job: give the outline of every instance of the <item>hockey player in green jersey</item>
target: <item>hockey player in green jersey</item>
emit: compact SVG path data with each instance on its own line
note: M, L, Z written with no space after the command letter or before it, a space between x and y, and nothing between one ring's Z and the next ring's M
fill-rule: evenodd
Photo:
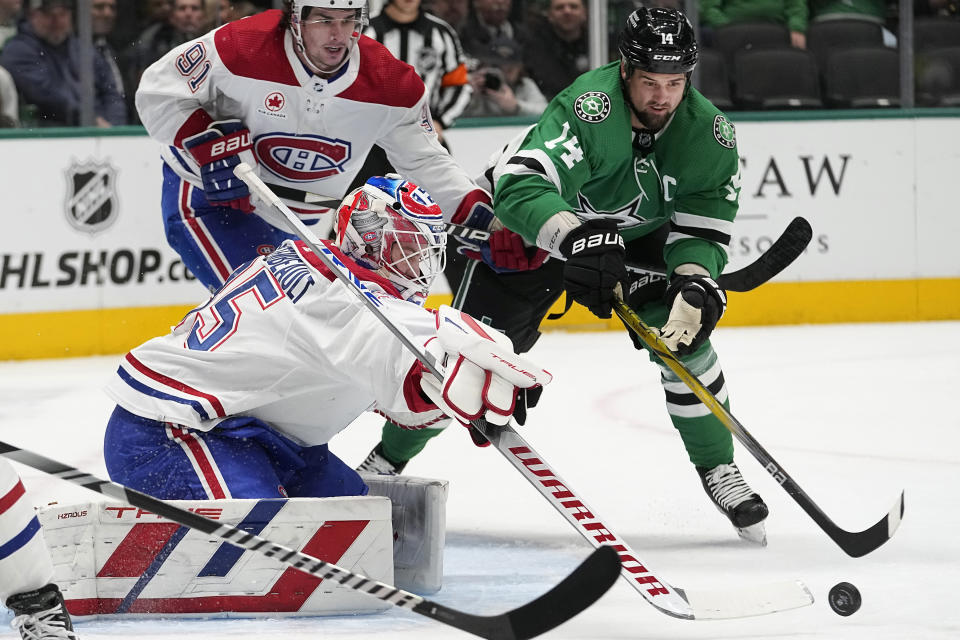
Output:
M499 274L480 261L470 262L453 305L507 333L519 354L528 351L539 337L538 325L562 293L605 319L611 316L615 287L621 283L627 303L651 326L660 327L661 338L725 405L729 405L724 377L708 337L726 308L726 296L714 280L725 267L740 190L739 160L734 128L720 111L688 83L699 56L693 29L680 10L644 7L631 14L619 38L620 60L584 74L553 99L538 122L509 143L486 174L493 192L495 213L505 226L551 256L538 270ZM667 367L652 357L660 366L668 413L710 498L745 539L765 544L763 521L769 512L762 499L747 485L733 461L733 435ZM437 430L407 431L386 425L382 440L365 462L366 469L397 473ZM665 272L667 277L627 274L626 262L649 265Z

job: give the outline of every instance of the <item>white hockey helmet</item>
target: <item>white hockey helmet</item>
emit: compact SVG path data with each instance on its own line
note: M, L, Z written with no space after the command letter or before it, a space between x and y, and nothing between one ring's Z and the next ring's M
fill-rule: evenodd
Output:
M295 49L305 57L311 66L315 65L309 60L303 41L302 26L305 13L312 8L325 8L341 10L355 10L361 23L342 62L335 69L327 70L314 69L328 73L334 72L345 64L364 27L369 23L368 6L368 0L286 0L290 9L289 26L294 42Z
M394 284L404 299L422 305L425 301L433 281L444 271L446 235L441 209L423 189L395 174L382 177L372 177L345 197L338 211L337 224L337 244L344 253L363 267L379 272Z

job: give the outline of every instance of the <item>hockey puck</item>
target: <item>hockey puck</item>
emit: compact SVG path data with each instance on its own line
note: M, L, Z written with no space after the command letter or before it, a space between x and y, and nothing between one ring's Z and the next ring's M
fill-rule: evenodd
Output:
M843 616L849 616L856 612L860 608L862 601L861 595L858 589L852 584L848 582L840 582L832 587L828 593L828 599L830 606L836 614Z

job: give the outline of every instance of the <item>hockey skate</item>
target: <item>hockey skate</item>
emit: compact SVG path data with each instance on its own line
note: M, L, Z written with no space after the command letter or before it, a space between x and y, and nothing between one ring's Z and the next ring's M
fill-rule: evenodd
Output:
M384 475L399 475L405 467L408 461L396 463L387 458L383 451L382 441L371 451L367 457L356 469L356 471Z
M747 485L735 463L722 464L710 469L697 467L705 491L720 511L727 516L737 531L738 535L745 540L764 546L767 544L764 521L768 514L768 509L762 498Z
M10 625L20 632L22 640L78 640L77 636L73 631L72 621L65 607L63 597L56 584L49 584L39 589L12 595L6 600L6 605L15 615Z

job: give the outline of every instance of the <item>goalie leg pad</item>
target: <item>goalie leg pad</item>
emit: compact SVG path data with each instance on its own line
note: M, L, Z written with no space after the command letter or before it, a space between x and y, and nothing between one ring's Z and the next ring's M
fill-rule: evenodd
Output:
M390 608L390 604L366 594L298 571L260 553L243 550L222 540L182 526L140 509L117 503L87 503L69 506L52 505L39 512L54 565L54 579L63 593L68 611L74 616L234 617L236 613L256 617L374 613ZM380 581L393 585L391 506L384 497L336 497L257 500L170 501L177 506L245 530Z
M393 476L362 473L362 477L370 488L370 495L385 496L391 499L394 533L394 566L396 585L403 589L426 595L439 591L442 585L443 567L443 551L445 543L445 508L448 491L448 481L407 476Z

